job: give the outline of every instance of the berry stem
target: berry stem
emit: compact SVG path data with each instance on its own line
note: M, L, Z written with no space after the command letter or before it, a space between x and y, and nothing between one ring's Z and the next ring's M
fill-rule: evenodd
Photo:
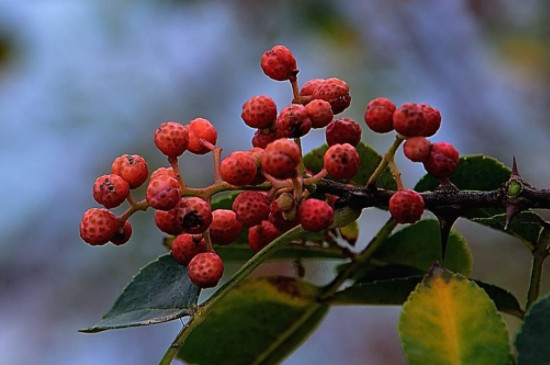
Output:
M211 143L207 140L203 138L200 139L200 144L205 147L211 151L212 151L217 147Z
M293 76L295 77L292 77L288 80L290 81L293 93L293 98L292 103L301 104L301 99L299 87L297 79L297 76Z
M401 143L407 138L403 136L398 133L394 141L373 173L370 177L366 184L367 187L372 187L375 183L378 178L383 172L388 165L389 161L393 161L396 152Z
M207 252L215 252L214 248L213 247L210 234L210 230L208 229L203 233L203 237L204 239L206 244L206 248Z
M299 177L300 176L296 176L292 178L292 182L294 187L294 199L296 203L297 206L301 200L303 191L303 178Z
M169 156L168 161L171 166L174 173L182 191L184 191L186 187L180 168L179 169L178 158L176 157L170 157Z
M324 168L318 172L318 173L311 177L307 178L304 179L304 184L307 185L315 184L317 183L328 174L327 170Z
M398 190L400 190L404 188L401 178L401 173L398 168L393 158L392 158L388 161L388 165L396 183L397 189Z
M136 203L134 200L134 204L130 204L132 205L121 215L117 218L119 222L123 223L131 216L136 212L140 210L145 211L148 207L148 205L146 199L144 199Z
M127 200L131 207L135 207L137 203L133 197L130 191L127 197Z
M297 167L298 175L300 176L304 176L305 172L305 166L303 161L303 157L302 148L301 138L294 138L294 141L298 147L300 152L300 161Z
M222 179L220 171L221 157L222 148L220 147L216 147L212 149L212 150L214 157L214 166L215 182L216 184L221 183Z

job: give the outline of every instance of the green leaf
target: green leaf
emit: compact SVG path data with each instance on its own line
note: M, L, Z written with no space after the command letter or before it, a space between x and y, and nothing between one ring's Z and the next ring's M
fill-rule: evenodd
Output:
M141 326L165 322L189 315L190 309L196 305L200 289L190 282L187 272L187 268L174 261L170 254L165 254L143 268L139 272L125 288L114 304L110 311L105 314L100 321L91 327L80 331L90 333L113 329Z
M535 365L544 364L546 365L550 363L550 295L536 301L526 315L525 320L520 331L516 337L515 343L518 353L518 365Z
M507 230L504 229L506 218L506 213L496 215L488 218L471 218L472 221L509 234L525 242L535 245L539 238L544 222L543 218L533 211L525 211L516 215L511 221Z
M214 199L213 200L211 206L212 210L223 209L232 209L232 204L237 195L238 195L242 192L240 191L231 191L231 192L218 196Z
M318 246L290 243L274 254L269 260L280 260L301 258L308 259L345 259L342 249L335 247L320 247ZM254 254L247 243L234 243L224 246L216 246L216 252L221 256L224 261L244 261L250 259Z
M454 274L439 267L434 267L431 273L418 285L404 305L399 322L399 333L407 359L410 364L429 364L508 365L510 352L507 329L494 303L482 289L473 282L458 274Z
M210 313L188 336L177 356L189 363L212 364L277 364L292 351L311 333L327 312L329 306L318 303L319 289L303 281L285 277L266 277L247 280L233 290L217 303Z

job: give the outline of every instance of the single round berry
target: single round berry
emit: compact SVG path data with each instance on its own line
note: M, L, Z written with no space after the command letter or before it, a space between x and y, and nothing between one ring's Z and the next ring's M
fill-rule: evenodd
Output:
M241 223L236 218L235 212L231 210L219 209L212 212L213 220L210 226L210 235L213 243L223 245L228 245L237 239L241 233L242 227Z
M122 245L127 242L128 242L132 234L132 226L131 224L127 219L124 223L123 227L119 228L116 232L115 234L110 240L112 243L118 246Z
M114 174L104 175L97 178L93 187L93 197L98 203L109 209L119 206L128 197L129 191L129 184L121 177Z
M302 201L298 208L298 220L299 222L305 230L316 232L326 229L332 224L334 217L334 211L332 207L322 200L311 198L304 201Z
M459 154L452 144L451 144L445 142L433 143L428 158L423 162L425 170L431 175L437 178L442 179L446 178L452 175L458 166L459 164Z
M281 232L270 222L264 219L261 223L250 228L248 234L248 240L250 248L256 253L258 252L266 246L271 242L281 235Z
M193 153L198 154L205 154L211 151L211 148L203 143L202 140L206 141L211 145L215 145L217 140L217 131L213 125L206 119L202 118L195 118L190 122L188 126L189 136L189 141L188 150Z
M350 105L351 101L351 97L349 93L349 87L347 83L337 78L330 78L325 80L316 87L313 93L313 99L322 99L328 101L331 105L334 114L338 114L344 110Z
M269 206L270 212L268 218L269 221L282 232L288 231L290 229L298 225L299 223L297 217L289 218L287 213L290 212L285 212L280 209L278 205L277 200L273 200Z
M295 201L293 195L289 193L283 193L276 199L277 205L278 210L279 210L284 213L291 212L295 207Z
M304 83L300 91L300 96L312 96L315 90L318 86L320 84L326 80L320 78L316 78L314 79L309 80L305 83Z
M176 206L178 222L185 233L197 234L202 233L209 227L212 221L212 214L210 204L198 197L190 197L186 198L181 198Z
M261 129L270 127L275 121L277 117L277 108L275 102L269 96L263 95L258 96L253 96L243 104L242 109L241 117L246 124L251 127Z
M419 220L424 210L425 206L422 196L412 189L401 189L393 194L389 201L389 210L392 217L399 223L413 223Z
M271 130L272 129L258 129L255 133L252 139L252 145L255 147L264 149L268 146L267 145L274 141L278 139L277 132L275 129Z
M432 146L430 141L423 137L413 137L406 140L403 146L404 153L407 158L414 162L424 162L429 156Z
M267 76L275 80L280 81L288 80L294 77L298 72L295 58L289 49L280 45L278 45L263 53L261 60L261 68Z
M214 287L217 285L223 274L224 268L222 259L214 252L207 252L203 253L200 253L193 257L189 263L188 268L189 279L197 286L201 288L209 288Z
M368 127L373 131L379 133L384 133L392 131L394 129L393 120L393 115L396 109L396 107L392 101L386 98L380 97L369 102L364 113L364 119Z
M236 213L236 218L244 227L250 227L259 224L262 220L266 219L269 213L269 201L265 193L257 191L244 191L237 196L233 202L232 209Z
M151 173L150 177L150 181L151 180L160 175L167 175L175 178L176 176L172 168L170 167L160 167Z
M305 106L298 104L291 104L283 109L277 118L275 125L277 135L281 138L298 138L304 136L310 131L312 124L309 118Z
M230 184L237 186L243 186L251 184L256 177L257 171L257 167L255 162L250 153L239 151L231 153L231 154L221 162L220 169L221 177Z
M203 235L196 235L188 234L184 233L177 236L172 243L171 248L171 254L175 261L183 265L188 265L193 258L198 254L206 252L206 243L202 236Z
M280 179L284 179L296 176L298 165L301 159L300 148L293 142L285 138L279 139L269 144L266 148L262 158L262 167L264 171L276 178Z
M335 119L327 126L326 131L326 137L327 143L330 147L335 144L341 144L348 143L354 146L358 145L361 139L362 130L359 124L353 119L348 117L343 118Z
M150 180L146 190L146 202L153 208L161 210L168 210L174 208L181 196L181 190L177 179L167 174L159 175Z
M311 121L312 128L323 128L327 126L332 121L334 114L331 106L329 102L325 100L321 99L314 99L306 105L305 108L308 116Z
M84 213L80 225L80 235L83 240L91 245L103 245L110 241L115 235L120 226L115 215L107 209L101 208L91 208Z
M393 125L396 131L400 134L407 137L413 137L422 136L427 124L422 110L417 104L411 103L405 103L393 113Z
M358 152L352 145L347 143L343 144L336 144L332 146L325 152L323 160L324 162L324 166L330 176L336 179L348 179L354 176L359 171L360 163L360 158Z
M175 158L181 155L188 148L189 142L189 133L186 127L179 123L170 121L161 124L154 133L154 143L161 152L171 158Z
M427 104L420 104L419 106L421 110L422 110L424 114L424 118L426 121L425 127L421 135L427 137L434 135L438 130L441 124L441 116L439 110L436 109Z
M158 210L155 211L155 224L161 231L170 235L177 235L182 234L183 230L177 216L178 209L174 208L166 211Z
M131 189L134 189L140 186L147 180L148 174L148 170L146 162L144 158L138 155L123 154L125 155L117 157L112 164L112 174L118 175L128 182Z

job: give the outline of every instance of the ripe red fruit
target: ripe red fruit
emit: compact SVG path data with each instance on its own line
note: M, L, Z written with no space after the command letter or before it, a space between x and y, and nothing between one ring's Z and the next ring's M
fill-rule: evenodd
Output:
M349 87L347 83L337 78L330 78L325 80L316 87L313 93L313 99L322 99L328 101L331 105L334 114L338 114L344 110L350 105L351 101L351 97L349 94Z
M308 116L311 121L312 128L323 128L327 126L332 120L334 114L331 106L329 102L325 100L319 99L314 99L306 105L305 108Z
M224 268L222 259L214 252L207 252L203 253L200 253L193 257L189 263L188 268L189 279L197 286L201 288L207 288L214 287L217 285L223 274Z
M213 125L206 119L202 118L195 118L190 122L188 126L189 136L189 141L188 150L193 153L198 154L204 154L208 153L211 149L203 144L200 140L204 140L213 145L215 145L217 140L217 131Z
M278 139L277 133L275 129L271 130L272 129L258 129L255 133L252 139L252 146L260 148L265 149L269 143L270 143Z
M274 177L280 179L284 179L292 177L297 174L297 167L301 159L301 155L299 147L292 141L282 138L284 139L279 139L269 144L266 148L261 160L263 170Z
M348 143L354 146L358 145L361 139L362 130L359 124L353 119L348 117L343 118L335 119L327 126L326 131L326 140L328 145L331 146L335 144L341 144Z
M243 226L250 227L259 224L262 220L266 219L269 213L269 201L265 193L257 191L244 191L237 196L233 202L232 209L236 213L236 218Z
M202 236L203 235L196 235L188 234L184 233L177 236L172 243L171 248L171 254L175 261L183 265L188 265L192 258L198 254L206 252L206 243Z
M146 199L148 204L153 208L161 210L168 210L174 208L181 196L181 190L177 179L167 174L162 174L156 176L150 180L146 190Z
M251 184L255 178L257 173L257 167L255 162L249 152L238 151L232 153L220 163L220 172L223 179L230 184L237 186L243 186Z
M424 115L424 119L426 120L426 124L424 129L422 133L423 136L428 137L434 135L438 130L441 124L441 116L439 110L436 109L427 104L420 104L419 107L423 111Z
M110 240L112 243L118 246L128 242L132 234L132 228L131 224L127 219L124 223L123 227L119 228L116 232L115 234Z
M302 201L298 208L298 220L299 222L305 230L316 232L326 229L332 224L334 217L334 209L325 202L321 200L311 198L304 201Z
M150 180L154 179L156 176L163 175L168 175L175 178L176 177L174 172L172 168L170 167L160 167L151 173L150 178Z
M102 245L110 241L115 235L119 227L118 221L114 214L108 210L103 208L91 208L84 213L80 225L80 235L83 240L91 245Z
M283 138L297 138L305 135L311 130L312 123L308 116L306 109L303 105L297 104L291 104L283 109L277 118L275 125L278 137Z
M158 228L163 232L171 235L175 235L182 234L183 230L177 216L177 210L178 209L174 208L166 211L158 210L155 211L155 223Z
M246 124L251 127L261 129L270 127L270 125L274 123L277 117L277 108L275 102L269 96L263 95L258 96L253 96L243 104L242 109L241 117Z
M288 80L296 76L298 72L295 58L289 49L281 45L278 45L263 53L261 60L261 68L267 76L275 80L280 81Z
M210 234L212 242L216 244L227 245L236 240L239 236L242 229L242 225L236 218L235 212L231 210L219 209L212 212L213 220L210 226Z
M413 137L422 136L427 124L424 113L418 105L413 103L405 103L393 113L393 125L396 131L402 135L408 137Z
M179 123L170 121L161 124L154 133L154 143L161 152L171 158L175 158L181 155L188 148L189 140L189 133L186 127Z
M299 224L297 216L291 219L285 219L285 213L279 208L277 200L273 200L269 207L270 212L268 218L269 221L282 232L284 232L294 227Z
M452 144L451 144L445 142L433 143L428 158L423 163L424 167L429 174L437 178L442 179L446 178L452 175L458 166L459 164L459 154Z
M125 155L117 157L112 164L112 173L120 176L127 181L131 189L134 189L142 185L146 181L148 174L148 170L146 162L144 158L138 155L123 154Z
M423 137L414 137L406 140L403 147L404 153L407 158L414 162L424 162L429 156L432 146L430 141Z
M127 197L129 193L129 184L121 177L114 174L104 175L97 178L93 187L93 196L95 200L106 208L113 208L119 206Z
M210 204L198 197L188 197L186 198L181 198L175 207L177 210L177 219L184 232L194 234L203 233L210 225L212 221L212 214Z
M386 98L380 97L369 102L364 113L364 119L368 127L375 132L380 133L384 133L392 131L394 129L393 122L393 114L397 108L392 101Z
M250 228L248 234L248 240L250 248L256 253L262 249L275 239L280 236L281 232L270 222L264 219L261 223Z
M348 179L354 176L358 172L360 165L360 158L358 152L352 145L347 143L343 144L336 144L332 146L325 152L323 160L324 162L324 166L330 176L336 179Z
M414 190L408 189L401 189L392 195L389 201L389 210L392 217L399 223L413 223L419 220L424 210L425 206L422 196Z
M318 85L325 81L325 80L320 78L316 78L310 80L303 84L303 85L300 91L300 95L303 96L312 96L314 92Z

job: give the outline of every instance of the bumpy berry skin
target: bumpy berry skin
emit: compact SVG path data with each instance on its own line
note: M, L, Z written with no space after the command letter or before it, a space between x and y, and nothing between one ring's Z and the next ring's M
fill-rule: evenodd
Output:
M241 223L236 218L235 212L231 210L219 209L212 212L213 220L210 226L210 235L213 243L221 245L228 245L237 239L241 233L242 227Z
M237 186L243 186L251 184L256 177L257 171L257 167L255 162L249 152L238 151L232 153L220 163L220 172L223 179L230 184Z
M277 132L275 129L271 130L272 129L258 129L255 133L252 139L252 145L255 147L264 149L272 142L278 139Z
M103 208L91 208L84 213L80 225L80 235L83 240L91 245L103 245L110 241L115 235L119 227L118 221L114 214L108 210Z
M373 131L379 133L386 133L391 131L394 129L393 120L393 115L396 109L396 107L392 101L386 98L380 97L369 102L366 108L364 115L365 124Z
M178 209L174 208L167 211L157 210L155 212L155 223L158 228L163 232L172 235L177 235L182 234L183 230L179 221L177 217L177 210Z
M280 45L278 45L263 53L261 60L261 68L267 76L275 80L280 81L288 80L294 77L298 72L295 58L289 49Z
M424 210L425 206L422 196L414 190L408 189L401 189L392 195L389 201L389 210L392 217L399 223L413 223L419 220Z
M299 222L305 230L316 232L326 229L332 224L334 217L334 211L332 207L322 200L311 198L304 201L302 201L298 208L298 220Z
M196 235L188 234L184 233L177 236L172 243L171 248L171 254L175 261L183 265L188 265L192 259L192 258L201 253L206 252L206 243L202 236L203 235Z
M122 228L119 228L115 234L110 240L112 243L118 246L122 245L127 242L128 242L132 234L132 227L131 223L127 220L126 219Z
M353 119L348 117L343 118L335 119L327 126L326 131L326 140L328 145L331 146L335 144L341 144L348 143L354 146L358 145L361 139L362 130L359 124Z
M299 147L292 141L282 138L284 139L279 139L269 144L266 148L261 160L263 170L274 177L280 179L284 179L292 177L297 174L297 167L301 159Z
M289 220L284 217L285 213L280 209L278 205L277 200L273 200L269 207L270 211L268 219L274 226L282 232L284 232L298 225L299 224L297 216Z
M138 155L125 154L118 157L113 161L111 172L122 177L123 179L127 181L131 189L134 189L140 186L147 180L148 174L148 170L146 162L144 158Z
M269 201L265 193L257 191L244 191L237 196L233 202L232 209L236 213L236 218L244 227L250 227L259 224L262 220L266 219L269 213Z
M406 140L403 146L404 153L407 158L414 162L423 162L429 157L432 146L430 141L423 137L414 137Z
M417 104L411 103L405 103L393 113L393 124L396 131L402 135L408 137L413 137L422 136L427 124L424 115L424 113Z
M325 153L323 161L324 161L324 166L330 176L336 179L348 179L354 176L358 172L360 165L360 158L356 149L352 145L345 143L347 144L336 144L330 147Z
M300 95L303 96L312 96L315 90L321 83L325 81L325 80L320 78L316 78L314 79L308 80L308 81L304 83L300 91Z
M189 133L187 128L183 125L177 122L170 121L161 124L154 133L154 140L155 144L160 151L168 157L175 158L181 155L188 148L189 140Z
M104 175L97 178L93 187L93 197L98 203L109 209L119 206L128 197L129 191L129 184L121 177L114 174Z
M211 150L200 142L202 138L211 144L215 146L217 139L217 131L213 125L206 119L202 118L195 118L190 122L188 126L189 136L189 141L188 150L193 153L198 154L205 154Z
M312 123L308 116L306 109L303 105L297 104L291 104L283 109L277 118L275 125L278 137L283 138L297 138L305 135L311 130Z
M330 103L325 100L319 99L314 99L306 105L305 108L308 116L311 121L312 128L323 128L327 126L332 121L334 114L331 107Z
M437 178L442 179L447 178L453 174L459 164L459 154L452 144L450 144L445 142L433 143L428 158L423 162L425 170L431 175Z
M214 252L206 252L204 253L200 253L193 257L188 266L188 272L190 280L197 286L201 288L209 288L214 287L217 285L223 274L224 268L222 259Z
M328 101L331 105L334 114L338 114L344 110L350 105L351 101L351 97L349 93L349 87L347 83L337 78L329 78L324 81L317 86L313 93L313 99L322 99Z
M428 137L434 135L438 130L441 124L441 116L439 110L436 109L427 104L419 104L419 108L424 112L424 118L426 122L425 127L422 132L422 136Z
M281 232L270 222L265 220L259 224L254 226L249 229L248 238L249 245L252 250L256 253L258 252L275 239L280 236Z
M258 96L254 96L249 99L243 104L242 109L241 117L246 124L251 127L261 129L270 127L275 121L277 117L277 107L273 99L265 95L260 95Z
M146 191L146 202L153 208L161 210L168 210L174 208L181 196L181 190L177 179L167 174L162 175L158 175L149 181Z
M190 197L186 198L181 198L175 207L177 210L177 218L180 225L185 233L197 234L202 233L209 227L212 221L212 214L210 204L198 197Z
M151 173L150 177L150 181L151 180L160 175L168 175L175 178L176 176L172 168L170 167L160 167Z

